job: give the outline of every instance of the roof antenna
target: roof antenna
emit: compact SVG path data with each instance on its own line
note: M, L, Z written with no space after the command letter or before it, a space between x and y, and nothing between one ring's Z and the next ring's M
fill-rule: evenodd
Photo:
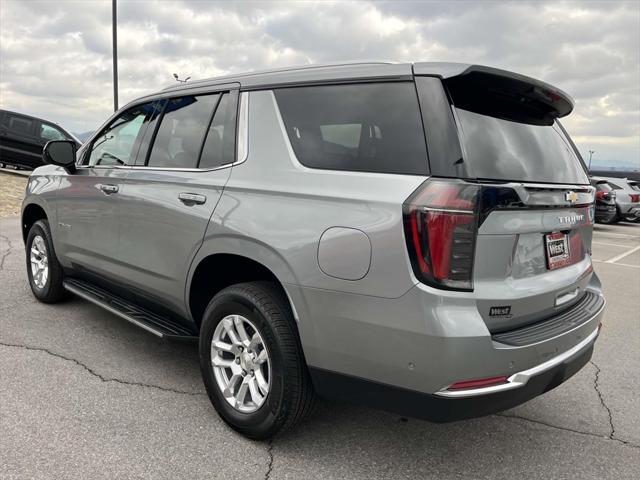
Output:
M184 80L180 79L177 73L173 73L173 76L176 81L180 83L185 83L191 78L190 76L185 78Z

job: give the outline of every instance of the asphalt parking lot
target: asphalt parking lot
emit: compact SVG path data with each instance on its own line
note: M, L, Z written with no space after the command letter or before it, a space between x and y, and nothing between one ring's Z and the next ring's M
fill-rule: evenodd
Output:
M640 225L596 226L593 254L595 268L603 283L608 303L603 329L592 362L561 387L516 409L482 419L438 425L354 406L322 402L314 416L299 429L271 442L251 442L227 429L209 403L201 383L195 345L164 343L85 301L75 299L60 305L42 305L32 297L25 277L24 253L17 217L0 220L0 478L167 478L270 479L421 478L470 478L637 479L640 473Z

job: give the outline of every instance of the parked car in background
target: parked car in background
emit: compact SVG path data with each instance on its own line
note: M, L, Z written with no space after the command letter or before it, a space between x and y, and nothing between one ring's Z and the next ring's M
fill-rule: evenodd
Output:
M612 187L608 184L606 180L594 177L591 180L592 185L596 187L595 212L595 221L598 223L612 223L615 219L617 215L617 211L615 199L616 195Z
M40 118L0 109L0 164L30 169L43 165L42 154L44 145L51 140L73 140L78 148L82 145L80 141L60 126Z
M621 220L636 222L640 221L640 192L638 189L638 182L626 178L604 177L595 177L601 179L606 180L608 184L612 187L616 194L615 198L617 210L616 216L612 222L617 222Z
M312 409L316 395L364 404L434 421L452 421L489 414L513 407L554 388L576 373L590 360L606 304L590 259L595 191L574 144L558 120L573 111L573 100L561 90L532 78L483 66L435 63L358 63L256 72L177 85L133 101L114 114L76 153L74 142L52 141L43 152L48 164L31 173L23 206L22 225L29 284L35 297L45 303L59 302L70 291L161 337L199 340L201 373L211 402L228 425L251 438L265 438L299 423Z

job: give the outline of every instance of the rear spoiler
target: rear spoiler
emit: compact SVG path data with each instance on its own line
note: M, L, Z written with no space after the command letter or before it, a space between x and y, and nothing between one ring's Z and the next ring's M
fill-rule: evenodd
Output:
M413 67L415 75L437 76L442 79L456 107L509 120L540 125L552 125L556 119L569 115L574 107L574 101L567 93L545 82L512 72L479 65L417 63Z

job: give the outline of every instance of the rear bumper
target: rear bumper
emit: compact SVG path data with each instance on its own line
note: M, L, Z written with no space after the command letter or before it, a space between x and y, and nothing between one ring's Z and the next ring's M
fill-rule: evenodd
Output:
M511 375L507 384L479 389L427 394L311 367L310 371L314 385L320 395L330 399L358 403L403 415L435 422L449 422L483 416L499 412L517 406L558 386L579 371L591 358L595 341L599 333L599 328L574 348L531 369Z

